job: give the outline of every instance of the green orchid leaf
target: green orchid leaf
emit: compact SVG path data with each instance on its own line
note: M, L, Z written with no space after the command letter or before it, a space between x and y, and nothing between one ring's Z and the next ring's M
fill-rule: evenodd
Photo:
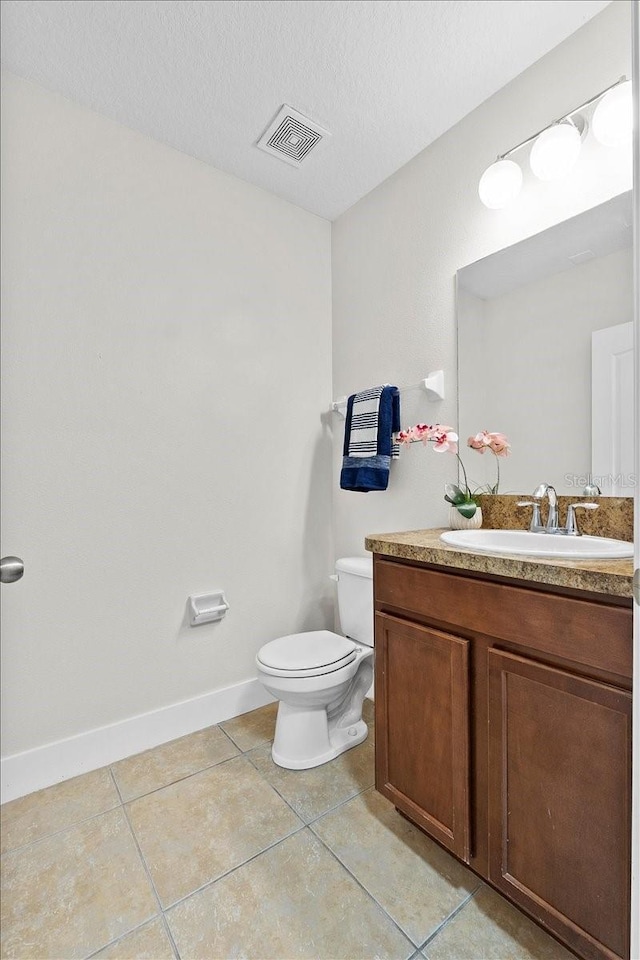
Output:
M457 485L451 484L445 484L445 500L455 505L465 502L467 498L464 492Z
M459 504L455 504L456 508L461 515L467 519L471 519L475 514L477 507L474 501Z

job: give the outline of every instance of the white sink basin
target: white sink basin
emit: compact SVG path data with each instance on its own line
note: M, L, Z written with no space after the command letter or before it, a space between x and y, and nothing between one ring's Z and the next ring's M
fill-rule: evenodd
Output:
M467 549L481 553L522 555L571 559L608 559L629 558L633 556L633 544L625 541L591 536L567 537L567 536L516 530L477 530L446 531L439 538L448 545Z

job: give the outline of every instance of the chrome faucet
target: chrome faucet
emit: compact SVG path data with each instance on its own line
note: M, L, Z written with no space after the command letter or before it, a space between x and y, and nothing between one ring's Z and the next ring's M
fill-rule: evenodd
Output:
M574 512L578 509L593 510L598 509L598 504L591 502L578 502L568 506L566 525L564 532L569 536L582 536L581 532L579 528L577 518Z
M547 533L559 533L557 496L555 488L551 485L546 483L541 483L533 492L532 496L537 499L546 497L548 500L548 515L545 529Z
M525 500L516 502L518 507L526 507L530 506L533 508L531 522L529 528L529 532L539 533L545 531L545 527L542 525L540 511L540 505L539 501Z
M566 527L559 527L558 522L559 517L558 512L557 495L554 487L543 482L536 489L532 495L536 500L519 501L517 505L521 507L529 506L533 508L531 523L529 528L531 532L563 535L570 536L581 536L575 512L578 509L594 510L599 508L597 504L583 501L568 505ZM546 524L542 526L539 500L544 497L548 498L549 510Z

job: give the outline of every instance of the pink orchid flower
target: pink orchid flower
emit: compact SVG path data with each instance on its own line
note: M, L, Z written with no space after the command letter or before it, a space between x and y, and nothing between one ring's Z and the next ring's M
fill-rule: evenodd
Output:
M489 449L497 456L505 457L509 455L510 445L506 436L502 433L496 432L482 431L473 437L469 437L467 442L468 446L480 453L484 455L485 450Z
M491 437L490 448L496 456L505 457L509 455L510 449L510 445L507 438L503 433L495 432L489 434L490 439Z
M434 446L434 450L441 452L449 452L457 454L459 437L452 427L440 424L430 425L421 423L398 432L396 439L399 444L406 445L416 442L421 442L425 445L431 442Z
M489 445L486 439L488 435L486 431L482 431L474 436L468 438L467 445L481 454L483 454Z
M467 445L482 455L488 449L497 457L508 457L510 450L510 445L505 434L498 432L491 432L484 430L472 437L468 437ZM496 459L496 466L497 472L496 483L488 488L490 493L497 494L499 489L500 479L500 471L498 459Z
M434 439L438 426L439 425L434 426L420 423L411 428L415 441L421 441L424 445Z
M453 428L447 425L439 424L430 425L421 423L400 432L396 435L397 442L403 445L409 445L416 442L421 442L425 445L432 444L435 451L440 453L449 452L455 455L457 459L464 478L464 484L461 489L457 486L445 488L453 490L456 499L452 499L452 495L446 494L445 499L463 513L466 518L473 516L476 506L468 482L466 471L458 452L458 445L459 437ZM468 512L472 508L473 512Z
M443 425L437 425L437 432L433 434L434 452L449 452L458 454L458 435L451 427Z
M395 438L400 445L407 445L422 441L423 445L433 444L434 451L439 453L450 452L456 456L464 479L463 488L455 488L463 499L460 503L449 495L444 498L459 509L475 501L469 485L465 468L458 451L459 436L452 427L441 424L431 425L420 423L398 433ZM468 438L467 445L481 454L488 449L497 457L507 457L511 448L506 434L484 430L474 436ZM497 495L500 481L500 472L499 463L496 458L497 477L495 485L487 485L488 492Z

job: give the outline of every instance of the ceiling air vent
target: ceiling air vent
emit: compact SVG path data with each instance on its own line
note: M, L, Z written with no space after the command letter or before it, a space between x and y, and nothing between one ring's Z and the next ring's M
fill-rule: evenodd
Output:
M330 137L330 133L285 103L272 122L258 141L257 146L266 152L298 168L312 150L316 148Z

